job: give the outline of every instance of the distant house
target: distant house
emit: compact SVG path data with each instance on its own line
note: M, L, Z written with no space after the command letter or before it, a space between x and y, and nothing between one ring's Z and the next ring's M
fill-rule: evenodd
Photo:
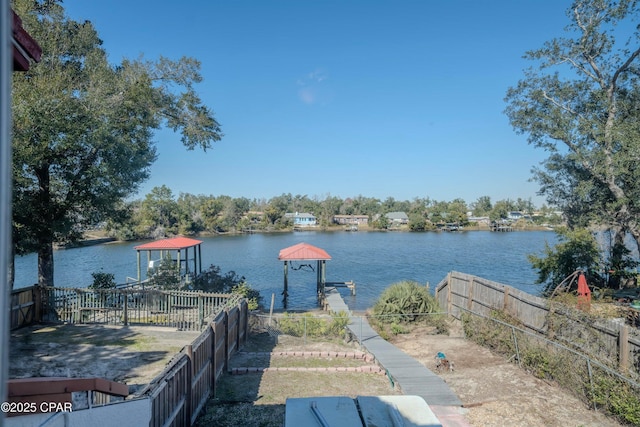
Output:
M307 213L301 213L295 212L297 213L286 213L284 218L292 219L294 226L302 226L300 227L309 226L313 226L317 225L317 218L313 214Z
M404 212L390 212L386 214L385 215L385 216L393 225L408 224L409 220L408 215Z
M467 217L468 222L476 223L480 225L490 226L491 222L490 218L487 216L472 216L472 215Z
M346 225L364 225L368 224L368 215L335 215L333 218L333 222L337 224Z
M522 218L523 218L523 214L521 212L515 211L509 211L507 215L507 219L513 220L516 221Z

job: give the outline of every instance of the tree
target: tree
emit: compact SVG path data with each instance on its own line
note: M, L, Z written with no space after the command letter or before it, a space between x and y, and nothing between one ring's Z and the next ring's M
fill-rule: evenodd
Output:
M550 296L558 285L566 278L577 270L581 270L585 272L588 282L594 285L603 286L602 278L595 267L600 264L600 250L592 233L585 229L572 230L560 228L556 230L560 243L553 248L546 244L545 249L545 257L539 257L535 255L529 255L528 258L534 268L538 270L538 277L537 282L545 285L543 295Z
M493 207L489 213L490 218L492 221L496 221L507 218L510 211L514 210L514 205L511 201L507 199L508 200L501 200L496 202Z
M91 22L76 22L66 17L59 0L36 1L15 0L12 6L22 19L24 28L39 42L44 52L41 62L32 66L28 72L14 75L12 88L14 213L13 222L14 249L17 254L38 252L38 282L43 285L53 285L53 243L78 239L85 226L107 219L117 211L118 202L132 194L149 175L149 168L156 156L152 130L165 126L182 133L181 142L189 149L201 148L206 151L222 136L219 126L209 109L202 104L193 87L201 79L198 61L189 58L173 61L162 57L157 61L127 60L115 67L108 63L106 53Z
M620 242L625 233L630 233L640 249L640 171L636 166L640 154L639 121L640 117L638 80L640 47L637 29L637 18L640 8L636 0L575 0L568 11L570 19L566 38L557 38L548 42L540 49L527 52L525 58L536 62L536 66L526 71L524 79L508 90L505 101L509 104L505 112L517 132L527 134L529 143L550 153L542 168L534 169L534 178L542 185L541 193L547 196L549 202L561 208L569 218L570 224L583 225L590 222L605 224L615 229Z
M474 216L488 216L492 209L492 205L490 196L480 196L476 201L471 204L472 211Z
M145 236L150 236L154 238L163 238L170 234L176 234L179 214L178 204L174 199L171 189L164 185L158 187L154 187L141 203L140 215L142 222L142 226L146 229Z

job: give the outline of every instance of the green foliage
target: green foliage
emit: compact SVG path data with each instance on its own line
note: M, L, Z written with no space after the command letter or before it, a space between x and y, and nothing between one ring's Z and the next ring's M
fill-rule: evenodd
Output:
M372 311L374 316L378 316L383 323L392 323L395 321L413 321L417 319L419 314L424 314L437 312L439 308L436 300L429 292L427 288L412 281L404 281L392 285L383 292L374 305Z
M192 284L188 285L188 290L201 290L210 293L230 293L234 287L238 286L246 282L245 276L238 276L234 271L230 271L222 275L220 266L211 265L208 269L205 270L195 278Z
M599 408L603 408L620 419L631 425L640 426L640 397L637 390L635 390L627 383L622 382L614 377L604 374L596 376L594 380L593 385L594 389L592 398Z
M151 286L157 287L161 289L172 290L177 290L180 286L180 277L176 262L172 260L171 256L168 252L165 257L160 262L158 266L148 272L150 278L149 282Z
M248 300L248 310L259 310L262 306L262 297L258 291L254 289L248 284L245 282L241 282L241 283L234 285L231 290L231 293L237 294L241 295Z
M534 268L538 270L538 277L537 282L546 284L543 294L547 296L567 277L578 270L584 271L587 277L587 281L592 284L601 283L601 279L596 272L600 262L600 252L595 239L591 232L585 229L570 230L565 228L560 228L556 230L560 242L553 249L547 244L544 252L546 256L540 257L530 254L528 258Z
M491 318L477 317L467 313L461 315L466 338L509 358L518 355L521 366L538 378L554 381L590 406L595 404L599 410L603 411L630 425L640 425L640 394L638 389L633 387L630 382L602 367L592 363L589 368L585 357L567 349L565 345L554 345L551 341L521 331L510 326L519 326L519 322L506 313L496 311L491 314Z
M233 293L241 295L248 299L248 308L251 310L256 310L262 307L262 297L259 292L251 287L246 281L245 277L237 275L234 271L230 271L222 275L220 266L212 265L196 277L193 282L184 286L183 289L188 290L200 290L209 293Z
M89 288L94 289L112 289L116 288L115 275L111 273L106 273L101 271L99 272L95 272L91 273L93 278L93 282L89 286Z
M540 184L540 193L546 197L548 202L563 211L570 227L585 227L591 224L615 228L623 233L630 233L640 248L640 204L637 199L640 192L640 169L636 167L639 135L637 124L640 114L636 107L640 89L637 77L638 53L636 27L640 4L634 1L617 0L611 1L584 0L573 2L567 12L569 20L562 37L555 38L544 43L541 48L526 52L524 57L533 63L525 72L524 78L508 90L505 100L508 104L506 112L512 125L518 133L526 134L530 144L550 154L540 168L534 169L534 180Z
M302 315L293 315L289 313L284 313L282 317L278 319L278 327L283 334L299 337L337 337L342 336L349 321L347 312L336 313L332 312L329 317L320 317L312 313L305 313Z
M14 0L12 6L22 19L24 28L37 40L43 51L42 60L31 66L28 72L14 74L12 79L13 191L13 241L17 254L38 252L40 285L53 285L53 243L79 240L85 227L118 216L121 201L132 195L149 175L149 168L156 158L154 131L165 126L182 133L181 141L187 149L201 148L205 150L222 137L219 126L206 106L202 105L193 87L202 80L197 60L185 57L176 62L163 57L156 61L124 60L121 64L111 65L98 33L90 21L76 22L67 17L60 1L37 2L25 0Z

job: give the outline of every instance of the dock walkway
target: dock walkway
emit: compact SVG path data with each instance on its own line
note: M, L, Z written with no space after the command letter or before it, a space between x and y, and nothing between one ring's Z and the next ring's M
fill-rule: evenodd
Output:
M330 310L336 312L346 311L351 319L348 327L352 334L358 339L362 346L374 356L376 360L388 373L405 395L416 395L422 397L429 406L433 405L435 413L457 413L457 411L447 411L444 407L461 407L462 403L457 396L442 379L431 371L418 361L382 338L372 329L365 318L352 316L350 311L337 290L329 288L325 297ZM448 425L464 425L452 423ZM440 410L435 409L440 406Z

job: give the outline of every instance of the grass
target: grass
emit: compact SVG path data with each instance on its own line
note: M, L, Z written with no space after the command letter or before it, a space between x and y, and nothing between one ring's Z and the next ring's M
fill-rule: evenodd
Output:
M147 336L133 332L128 332L126 329L119 333L100 334L96 328L88 328L85 326L66 325L62 327L54 327L48 326L32 330L26 329L18 332L24 334L22 338L33 343L41 342L74 345L90 344L96 346L112 346L125 347L135 351L144 351L153 350L156 338Z
M236 375L224 374L217 382L214 398L210 399L201 415L196 422L196 426L234 427L239 425L265 427L283 427L286 398L320 396L344 396L401 394L397 391L391 388L386 376L377 374L345 372L301 372L279 371ZM248 341L243 349L245 353L234 356L231 361L231 366L268 367L347 367L368 365L364 360L351 358L279 356L273 357L251 354L257 352L302 351L337 351L352 352L357 350L353 345L338 344L337 340L329 339L325 342L304 340L287 336L280 336L277 345L274 339L266 334L250 334Z

